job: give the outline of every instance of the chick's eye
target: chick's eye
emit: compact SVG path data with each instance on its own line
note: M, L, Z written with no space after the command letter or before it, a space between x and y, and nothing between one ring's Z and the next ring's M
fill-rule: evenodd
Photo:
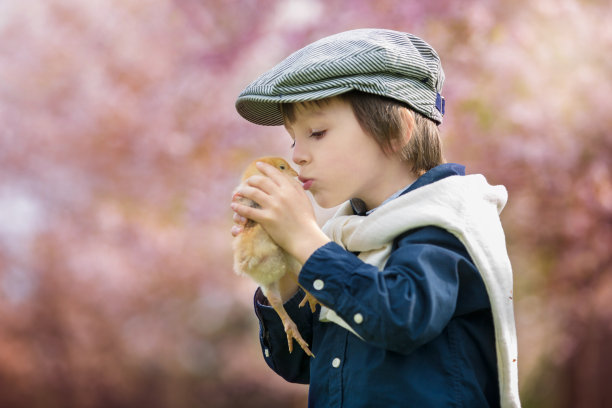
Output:
M284 170L287 168L283 165L280 165L279 168L280 170Z

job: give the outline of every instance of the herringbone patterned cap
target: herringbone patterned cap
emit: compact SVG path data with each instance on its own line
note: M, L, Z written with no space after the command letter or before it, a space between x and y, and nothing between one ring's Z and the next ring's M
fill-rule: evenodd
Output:
M295 52L246 87L236 100L236 110L246 119L259 125L283 125L283 118L278 104L308 101L334 96L353 90L380 95L399 100L437 123L441 123L444 112L444 99L441 94L444 75L439 57L434 49L422 39L408 33L382 29L359 29L344 32L321 39Z

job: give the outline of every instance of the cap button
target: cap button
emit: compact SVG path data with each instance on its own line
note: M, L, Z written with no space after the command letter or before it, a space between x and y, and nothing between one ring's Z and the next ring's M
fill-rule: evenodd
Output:
M313 283L313 288L316 290L322 290L324 287L324 282L320 279L316 279Z

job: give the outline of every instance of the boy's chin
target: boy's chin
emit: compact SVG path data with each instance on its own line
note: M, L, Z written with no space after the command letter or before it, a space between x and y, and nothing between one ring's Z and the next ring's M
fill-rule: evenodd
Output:
M338 201L328 200L323 197L319 197L318 198L316 194L313 194L313 198L316 204L320 207L324 209L331 209L338 206L346 201L347 200Z

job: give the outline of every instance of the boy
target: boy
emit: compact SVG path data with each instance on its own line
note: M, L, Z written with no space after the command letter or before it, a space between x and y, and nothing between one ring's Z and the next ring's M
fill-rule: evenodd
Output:
M511 270L498 215L508 198L504 186L490 186L481 175L465 176L463 166L443 163L438 128L445 110L441 91L444 74L437 54L427 43L412 35L389 30L361 29L330 36L300 49L247 87L236 101L237 111L248 120L261 125L284 125L293 140L293 160L300 168L300 183L263 164L258 167L265 176L253 176L238 193L261 204L258 210L232 203L237 224L231 231L236 236L241 224L248 218L260 223L273 239L304 265L293 277L286 277L281 283L284 306L317 358L309 358L299 347L289 354L283 326L259 289L255 295L255 310L261 325L260 339L267 364L289 382L309 383L309 407L462 407L519 406ZM320 229L305 190L324 208L341 205L337 213ZM298 308L304 288L322 304L313 314L308 307Z

